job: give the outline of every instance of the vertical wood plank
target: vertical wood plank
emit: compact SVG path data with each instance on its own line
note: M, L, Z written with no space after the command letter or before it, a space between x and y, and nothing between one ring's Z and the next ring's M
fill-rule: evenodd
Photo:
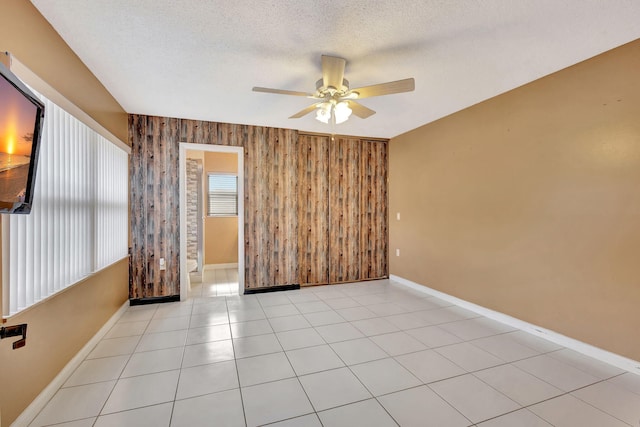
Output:
M361 223L360 212L361 206L359 198L361 188L360 183L361 166L360 161L360 141L356 139L348 139L348 181L347 186L348 214L345 241L347 248L346 252L348 256L346 260L347 270L347 276L344 281L356 281L361 279L359 257L360 259L360 245Z
M259 259L260 253L259 241L257 233L258 224L256 222L257 215L260 208L259 201L257 198L256 168L257 162L257 151L255 145L255 137L252 132L245 148L245 162L248 166L245 169L245 213L246 217L245 238L245 288L254 288L258 279L256 272L256 266L261 260ZM226 125L219 127L219 139L226 142Z
M339 283L360 280L360 194L360 151L359 140L352 138L336 138L330 145L330 168L329 175L330 179L329 214L330 218L329 227L329 283Z
M248 270L247 266L252 256L251 252L248 249L248 242L247 237L249 234L249 221L251 217L251 207L252 209L251 200L246 196L249 194L248 177L251 164L248 159L249 159L247 149L249 142L249 130L246 125L242 130L242 135L239 141L238 145L243 147L244 165L243 169L244 173L244 195L245 199L244 206L244 218L243 216L244 226L244 257L245 267L244 271L239 273L244 275L245 279L245 286L246 286L248 274ZM220 134L220 124L218 124L218 137ZM242 219L239 215L238 220ZM238 243L243 245L243 242Z
M377 180L374 179L374 175L377 171L372 143L368 141L361 141L361 220L362 226L361 230L360 249L361 272L363 280L371 278L373 259L372 246L375 242L375 228L373 224L374 219L372 210L375 209L375 196L377 192Z
M361 279L365 280L388 277L387 254L388 241L387 220L387 143L383 141L373 141L361 140L361 147L361 199L361 238L360 243Z
M298 251L300 285L316 285L329 283L329 162L329 137L301 135L298 138L298 163L299 167L298 176L298 218L299 224Z
M259 158L257 171L258 183L257 185L258 189L256 196L259 201L261 208L256 219L265 226L257 228L260 238L260 246L262 250L262 263L256 266L256 270L261 272L260 281L257 287L265 287L275 283L273 251L274 242L273 241L274 231L273 231L275 219L272 214L272 204L274 199L273 190L273 177L270 171L270 167L273 163L274 143L269 137L271 129L260 127L259 137L257 141L259 152Z
M362 222L360 247L361 251L361 273L363 279L368 279L372 277L372 266L375 262L374 258L376 255L372 251L372 247L375 243L376 236L374 222L374 213L377 191L377 181L375 177L377 170L376 158L373 143L368 141L362 140L361 145L361 224Z
M140 185L143 181L143 171L145 163L143 160L145 156L144 147L146 145L139 143L146 140L147 126L147 116L132 115L129 119L130 129L130 137L132 148L132 152L130 164L130 178L132 182L130 194L131 248L131 259L130 296L133 298L139 298L142 290L142 284L146 279L143 256L145 245L145 241L142 237L146 232L146 212L144 200L144 188Z
M166 118L156 118L156 123L153 144L154 174L153 187L150 192L153 196L153 201L154 211L156 212L154 224L154 233L153 256L150 260L150 268L158 278L153 281L153 294L163 296L167 295L166 282L167 271L162 271L155 267L159 264L160 258L165 258L165 262L172 267L172 260L168 259L163 251L166 247L164 226L166 222L166 217L171 214L167 210L165 193L166 189L165 175L167 166L166 149L167 142L166 127ZM158 213L165 213L162 216Z
M165 231L165 243L163 251L166 256L167 262L171 262L167 266L165 281L167 288L164 295L179 295L180 291L180 253L179 222L180 218L179 205L179 143L180 139L179 128L179 120L174 118L168 118L165 126L166 150L166 166L164 172L164 180L166 187L164 204L167 215L163 227Z
M308 284L308 274L309 268L308 264L306 247L308 238L308 222L306 217L308 202L308 186L307 173L308 143L309 137L305 135L299 135L296 147L297 173L298 195L297 194L298 203L296 207L296 213L298 220L297 247L298 249L298 284L303 285Z
M389 277L388 262L388 248L389 244L388 225L388 216L389 218L388 206L388 141L378 142L379 146L379 159L378 163L380 168L379 179L380 186L376 206L376 213L378 220L378 226L379 234L376 241L375 252L377 255L377 268L376 277L385 278Z
M282 130L285 143L284 160L284 168L282 188L282 208L286 215L282 224L281 237L286 255L286 260L279 280L281 284L285 284L300 283L297 281L299 266L298 259L299 259L297 242L298 228L298 217L296 214L296 208L298 203L297 158L297 144L298 135L296 131L288 130Z
M149 131L147 135L145 154L145 190L144 197L147 208L147 225L148 231L144 237L146 241L146 253L144 254L146 275L146 282L142 284L143 288L142 297L146 297L150 295L162 295L157 291L156 280L156 270L154 265L155 255L155 238L156 230L155 225L161 217L162 213L156 214L155 181L155 143L159 138L159 117L151 117L149 123Z
M285 266L286 262L286 254L282 239L282 232L283 224L286 218L282 218L285 214L283 207L284 161L285 147L286 143L283 139L283 132L278 129L269 129L270 139L271 143L269 152L271 159L271 167L265 170L270 185L268 189L270 200L270 208L271 214L269 218L270 228L270 239L272 243L271 250L271 266L273 267L269 278L273 284L281 283L281 273Z

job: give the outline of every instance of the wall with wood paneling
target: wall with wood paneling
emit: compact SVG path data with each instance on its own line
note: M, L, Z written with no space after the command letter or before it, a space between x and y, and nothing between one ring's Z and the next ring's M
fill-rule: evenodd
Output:
M330 138L326 136L310 135L299 135L298 144L298 236L299 282L303 285L329 284L329 154Z
M141 116L129 116L129 136L132 147L130 166L131 192L130 194L131 260L130 297L134 299L156 296L179 295L179 211L178 142L180 138L180 120ZM166 258L166 270L160 271L159 266L159 258Z
M330 144L329 159L331 167L329 171L329 204L330 208L329 215L330 240L329 249L329 282L334 283L355 281L360 279L360 209L361 205L360 194L360 174L361 170L360 157L361 153L359 140L351 138L337 138L334 144Z
M300 284L316 284L339 283L380 278L388 276L387 187L387 142L354 138L337 138L332 141L329 136L300 135L298 140L299 152L299 201L298 205Z
M334 142L325 136L300 135L294 130L137 115L131 115L129 119L130 142L133 148L130 174L132 179L131 205L132 263L131 298L179 295L179 235L178 158L179 142L244 146L245 232L245 285L247 289L292 284L319 284L387 277L386 189L387 141L371 141L354 138L336 138ZM162 256L168 264L165 271L159 271L159 260ZM362 162L378 162L374 166Z
M360 249L359 258L361 265L360 280L366 280L388 276L388 155L388 145L386 141L360 140L361 151L360 192L361 201L360 210Z
M348 282L386 277L387 269L387 142L362 140L353 138L338 138L330 144L329 155L330 168L329 173L329 249L329 283Z

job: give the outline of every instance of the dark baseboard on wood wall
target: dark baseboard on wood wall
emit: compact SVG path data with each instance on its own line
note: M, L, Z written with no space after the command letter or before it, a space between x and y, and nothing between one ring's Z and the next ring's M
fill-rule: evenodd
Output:
M130 306L146 305L151 304L163 303L172 302L176 302L180 301L180 295L174 295L170 296L150 297L145 298L130 299Z
M300 289L300 284L292 284L290 285L285 285L277 286L262 288L255 288L245 289L244 293L245 295L250 294L273 292L281 291L296 290Z

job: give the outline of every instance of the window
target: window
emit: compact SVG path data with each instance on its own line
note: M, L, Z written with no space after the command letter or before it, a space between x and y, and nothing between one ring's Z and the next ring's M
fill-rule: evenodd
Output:
M208 175L208 216L238 216L237 189L237 176L230 174L220 174L212 173Z
M3 270L3 316L10 316L85 278L89 275L127 256L128 248L128 153L105 138L48 99L40 96L45 105L46 111L34 192L33 208L29 215L2 215Z

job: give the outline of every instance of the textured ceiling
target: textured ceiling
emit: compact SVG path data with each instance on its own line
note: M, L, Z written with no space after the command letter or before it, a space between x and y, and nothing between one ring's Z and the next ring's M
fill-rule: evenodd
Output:
M364 0L213 1L201 0L31 0L40 11L128 113L145 114L300 129L305 131L390 138L640 37L640 1L636 0ZM362 104L378 112L366 120L355 117L334 128L316 121L313 114L295 120L288 117L311 103L309 99L251 92L253 85L310 92L321 75L320 62L321 53L347 58L346 77L353 87L415 77L416 91L362 100Z

